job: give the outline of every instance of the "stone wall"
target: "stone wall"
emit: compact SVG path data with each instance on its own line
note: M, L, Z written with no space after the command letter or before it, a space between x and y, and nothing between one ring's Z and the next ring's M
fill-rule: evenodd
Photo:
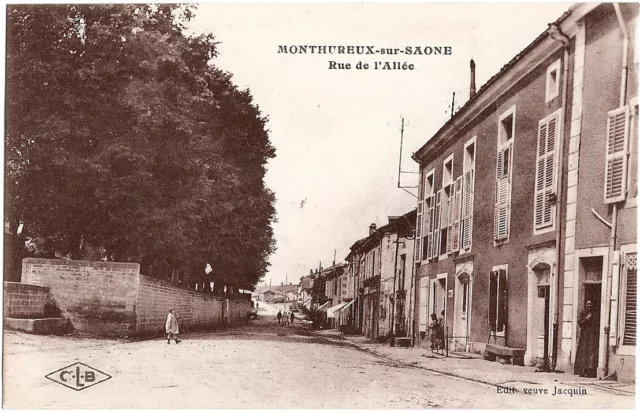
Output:
M75 329L85 332L102 335L127 336L135 332L136 322L135 309L138 286L139 263L122 263L95 261L79 261L52 259L27 258L23 260L22 283L41 285L50 287L50 295L62 311L62 315L70 319Z
M4 318L38 318L45 317L45 305L47 302L49 291L48 287L11 282L4 282Z
M181 331L203 328L208 328L225 323L233 325L245 321L250 310L250 300L239 297L227 300L223 312L223 302L222 298L174 287L168 283L139 274L139 264L96 261L78 261L28 258L23 260L22 283L26 283L48 287L50 295L62 310L62 316L69 318L76 330L93 334L124 337L135 335L150 335L164 333L164 327L168 310L173 307L178 313Z
M222 323L222 308L223 302L221 298L192 291L176 288L165 282L155 279L140 275L139 289L136 310L136 331L140 334L163 334L169 308L174 308L178 315L180 331L185 331L191 329L212 327Z

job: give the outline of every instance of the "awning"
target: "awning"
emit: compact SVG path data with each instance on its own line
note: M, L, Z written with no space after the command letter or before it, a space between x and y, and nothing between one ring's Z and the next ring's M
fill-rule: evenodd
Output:
M325 311L328 306L330 303L331 302L326 302L326 303L317 308L317 310L321 310Z
M338 313L352 302L344 302L327 309L327 317L330 318L335 318Z

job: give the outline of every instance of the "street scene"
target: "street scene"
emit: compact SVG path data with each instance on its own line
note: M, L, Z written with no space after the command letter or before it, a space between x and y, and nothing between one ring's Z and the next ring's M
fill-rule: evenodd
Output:
M174 4L89 4L9 4L6 15L5 137L3 263L3 406L9 408L164 408L379 409L383 408L512 409L634 408L636 395L638 141L639 5L632 3L466 4L462 3Z
M623 408L633 406L633 396L611 387L600 388L578 380L547 379L537 383L508 378L501 381L505 388L547 388L552 394L554 388L585 389L586 395L557 395L537 399L535 395L515 394L498 394L496 385L481 378L487 371L470 379L430 369L438 360L432 359L424 367L384 356L378 356L352 345L340 337L311 332L306 323L279 327L275 316L261 315L248 325L215 333L196 333L184 335L182 344L167 346L162 339L134 342L35 336L25 339L12 332L5 334L5 406L12 408L148 408L160 405L164 408L238 408L255 407L257 398L263 408L518 408L525 402L533 408ZM112 375L111 379L85 391L70 391L44 378L45 374L77 361L81 361ZM36 354L42 359L38 362L29 362ZM277 308L265 305L271 309L263 312L272 312Z

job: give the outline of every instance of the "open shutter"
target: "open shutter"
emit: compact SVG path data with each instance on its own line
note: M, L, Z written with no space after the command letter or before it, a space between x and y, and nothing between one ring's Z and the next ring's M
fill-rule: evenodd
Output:
M433 231L433 225L434 221L433 219L434 209L433 205L434 201L434 196L430 196L425 202L426 208L425 222L426 228L426 235L423 240L423 259L432 259L432 253Z
M608 113L606 144L605 182L604 187L604 203L612 203L623 201L626 195L627 156L628 148L629 118L629 111L627 105Z
M494 224L494 240L500 240L508 238L509 218L509 206L510 198L509 194L510 178L509 174L511 158L511 144L498 152L498 162L496 170L496 190Z
M620 266L620 251L614 251L612 258L612 278L611 301L611 306L610 317L611 315L609 341L611 346L618 346L618 334L619 292Z
M427 332L428 318L428 283L429 277L421 277L420 280L420 302L419 325L419 332Z
M459 251L460 247L460 224L461 218L462 196L462 190L463 180L462 176L457 178L455 182L454 199L453 223L452 238L452 252Z
M507 281L506 272L503 268L498 271L498 303L497 326L497 332L505 332L507 324L508 304L508 300Z
M462 205L461 238L461 249L469 249L471 245L472 216L473 194L473 169L464 174L463 200Z
M557 116L555 116L539 125L536 175L534 203L534 229L541 229L552 225L554 217L554 203L551 202L555 186L555 151L557 136Z
M422 249L421 245L422 237L423 212L424 202L418 201L417 216L415 231L415 243L414 245L415 249L414 254L415 252L415 262L421 262L421 253Z
M451 186L448 186L441 191L441 229L445 230L447 234L446 241L444 247L445 249L439 253L448 253L450 249L450 241L448 236L450 232L449 228L450 224L450 216L451 204L452 200L450 195L451 191Z
M623 345L636 345L637 300L637 254L633 253L626 256L625 270L626 272L625 313L624 326Z
M490 271L489 298L489 322L490 330L494 332L496 331L497 317L497 303L498 281L498 275L497 271Z
M446 253L453 253L453 236L454 216L454 212L456 207L455 198L455 188L453 184L449 186L448 206L447 221L447 236Z
M434 209L433 244L432 247L432 257L435 258L440 255L440 239L441 231L440 233L441 211L441 190L438 190L435 196Z

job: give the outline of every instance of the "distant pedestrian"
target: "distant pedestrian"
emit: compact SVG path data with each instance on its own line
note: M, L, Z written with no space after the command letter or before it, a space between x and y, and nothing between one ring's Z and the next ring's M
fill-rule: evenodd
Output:
M278 322L279 325L281 323L282 315L281 311L278 311L277 316L276 315Z
M182 342L176 338L179 332L178 320L177 319L177 314L174 313L174 309L172 308L168 312L165 328L167 335L167 344L170 344L170 340L173 338L177 344Z
M290 318L291 325L293 325L295 317L294 313L292 312L291 311Z
M283 317L283 323L284 325L288 325L289 320L288 316L288 312L285 311Z

